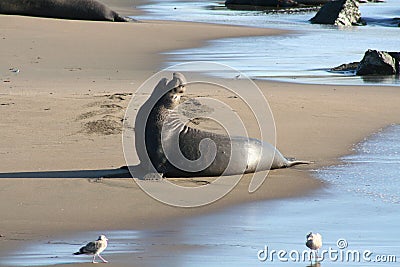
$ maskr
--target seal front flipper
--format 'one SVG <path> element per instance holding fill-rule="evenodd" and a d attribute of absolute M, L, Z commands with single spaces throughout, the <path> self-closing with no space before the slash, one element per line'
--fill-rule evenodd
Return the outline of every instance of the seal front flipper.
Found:
<path fill-rule="evenodd" d="M 306 165 L 315 163 L 312 161 L 299 160 L 296 160 L 293 158 L 289 159 L 287 159 L 287 166 L 285 167 L 291 167 L 297 165 L 304 165 L 302 164 Z"/>

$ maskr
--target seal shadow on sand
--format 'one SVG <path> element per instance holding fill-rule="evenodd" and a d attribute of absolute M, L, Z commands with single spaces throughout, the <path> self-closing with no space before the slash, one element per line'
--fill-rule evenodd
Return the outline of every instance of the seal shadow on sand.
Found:
<path fill-rule="evenodd" d="M 0 178 L 132 178 L 132 174 L 135 177 L 140 178 L 143 171 L 140 165 L 136 165 L 136 166 L 124 167 L 113 169 L 105 169 L 83 170 L 59 171 L 51 171 L 29 172 L 20 172 L 0 173 Z M 129 171 L 130 168 L 131 174 Z"/>
<path fill-rule="evenodd" d="M 140 164 L 132 166 L 124 166 L 119 168 L 111 169 L 104 169 L 82 170 L 58 171 L 52 171 L 30 172 L 20 172 L 0 173 L 0 179 L 13 178 L 35 178 L 40 179 L 44 178 L 55 179 L 87 179 L 91 182 L 104 182 L 103 178 L 106 179 L 114 179 L 135 178 L 141 180 L 149 180 L 148 175 L 145 168 L 144 168 Z M 211 178 L 204 177 L 202 178 L 180 178 L 174 179 L 169 178 L 170 181 L 177 184 L 181 184 L 188 187 L 195 186 L 200 186 L 209 184 L 213 181 L 215 177 Z"/>

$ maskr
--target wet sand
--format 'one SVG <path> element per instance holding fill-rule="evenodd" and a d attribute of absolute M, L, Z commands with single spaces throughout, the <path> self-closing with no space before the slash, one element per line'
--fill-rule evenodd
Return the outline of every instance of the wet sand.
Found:
<path fill-rule="evenodd" d="M 227 37 L 284 33 L 276 30 L 260 29 L 188 23 L 152 22 L 121 24 L 56 20 L 11 16 L 0 16 L 0 41 L 1 45 L 0 80 L 1 138 L 0 173 L 31 171 L 35 172 L 116 168 L 125 164 L 118 125 L 132 94 L 148 77 L 158 70 L 164 58 L 159 53 L 168 50 L 202 45 L 206 40 Z M 339 156 L 349 153 L 351 146 L 373 131 L 392 123 L 399 123 L 400 114 L 398 88 L 376 87 L 304 85 L 259 81 L 258 85 L 269 101 L 274 115 L 277 129 L 277 146 L 284 155 L 316 161 L 313 165 L 273 171 L 260 189 L 251 195 L 247 191 L 249 176 L 245 177 L 229 195 L 212 205 L 194 209 L 173 208 L 155 201 L 142 192 L 131 179 L 0 179 L 0 230 L 0 258 L 11 249 L 21 247 L 32 241 L 39 242 L 52 237 L 86 231 L 103 231 L 117 229 L 140 229 L 155 228 L 167 221 L 172 221 L 182 217 L 206 213 L 244 202 L 303 195 L 322 186 L 321 182 L 312 178 L 307 170 L 336 163 Z M 132 266 L 126 262 L 117 262 L 110 266 Z M 16 74 L 8 70 L 15 67 L 21 72 Z M 214 93 L 205 87 L 204 95 Z M 227 103 L 233 103 L 236 99 L 226 98 Z M 106 128 L 101 125 L 106 120 Z"/>

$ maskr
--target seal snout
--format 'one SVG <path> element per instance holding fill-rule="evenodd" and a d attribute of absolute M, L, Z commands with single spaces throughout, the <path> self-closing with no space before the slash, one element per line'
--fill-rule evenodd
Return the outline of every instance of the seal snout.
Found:
<path fill-rule="evenodd" d="M 181 96 L 185 93 L 186 89 L 185 85 L 186 81 L 185 77 L 181 74 L 181 73 L 177 72 L 173 74 L 173 78 L 168 84 L 170 88 L 171 88 L 170 93 L 174 102 L 179 102 L 181 98 Z"/>
<path fill-rule="evenodd" d="M 185 85 L 179 85 L 178 87 L 174 89 L 176 93 L 181 94 L 185 93 L 186 89 L 184 86 Z"/>

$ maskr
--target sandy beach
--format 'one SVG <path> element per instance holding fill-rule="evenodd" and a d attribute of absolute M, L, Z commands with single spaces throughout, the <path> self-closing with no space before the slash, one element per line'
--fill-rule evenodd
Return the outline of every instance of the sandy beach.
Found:
<path fill-rule="evenodd" d="M 0 141 L 0 173 L 111 169 L 125 165 L 121 141 L 121 119 L 132 95 L 145 80 L 159 70 L 164 58 L 160 53 L 174 49 L 199 46 L 211 39 L 240 36 L 285 34 L 284 31 L 205 24 L 151 21 L 136 23 L 116 23 L 71 21 L 0 15 L 0 113 L 1 136 Z M 265 183 L 253 195 L 247 192 L 249 176 L 245 176 L 234 190 L 220 201 L 200 208 L 186 209 L 167 206 L 149 197 L 130 179 L 38 179 L 0 178 L 0 259 L 11 250 L 33 241 L 45 240 L 51 237 L 86 231 L 154 228 L 167 221 L 171 222 L 185 216 L 206 213 L 241 203 L 259 200 L 300 196 L 324 186 L 321 182 L 313 178 L 309 170 L 334 164 L 340 156 L 351 153 L 352 145 L 381 128 L 394 123 L 400 123 L 400 113 L 398 87 L 311 85 L 256 81 L 271 106 L 277 129 L 277 146 L 283 154 L 316 162 L 311 165 L 271 171 Z M 131 7 L 130 1 L 111 1 L 110 6 L 125 15 L 134 15 L 140 12 Z M 109 266 L 133 266 L 126 263 L 114 263 Z M 229 103 L 233 103 L 234 99 L 219 95 Z M 19 68 L 18 74 L 9 71 L 10 68 Z M 206 86 L 200 94 L 210 94 Z M 192 183 L 190 178 L 181 183 Z"/>

